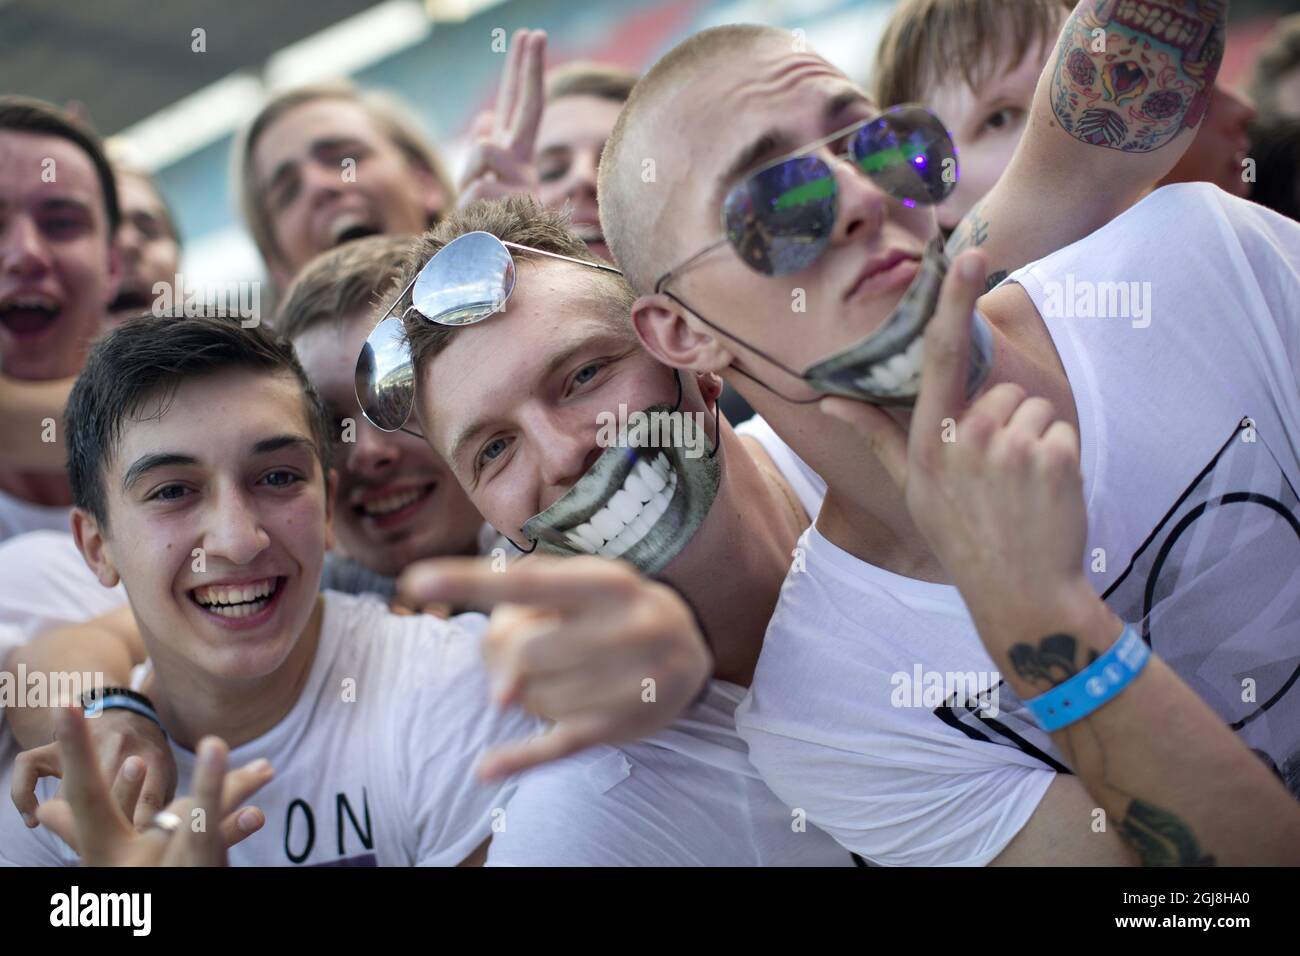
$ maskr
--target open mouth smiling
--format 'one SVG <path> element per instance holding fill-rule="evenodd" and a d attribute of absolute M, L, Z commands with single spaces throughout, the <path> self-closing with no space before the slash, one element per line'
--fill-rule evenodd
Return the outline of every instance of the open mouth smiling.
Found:
<path fill-rule="evenodd" d="M 564 496 L 523 525 L 524 534 L 537 540 L 540 550 L 563 555 L 593 554 L 609 558 L 622 558 L 649 575 L 662 569 L 685 547 L 703 522 L 716 496 L 722 464 L 713 456 L 688 457 L 684 448 L 670 447 L 611 447 Z M 666 405 L 650 410 L 670 410 Z"/>
<path fill-rule="evenodd" d="M 61 305 L 52 297 L 42 294 L 17 295 L 0 306 L 0 322 L 15 336 L 35 336 L 45 331 L 56 322 L 61 312 Z"/>
<path fill-rule="evenodd" d="M 252 618 L 270 610 L 280 597 L 285 579 L 282 575 L 235 585 L 206 585 L 191 589 L 189 595 L 192 601 L 207 614 L 229 621 Z"/>
<path fill-rule="evenodd" d="M 352 511 L 357 517 L 374 522 L 382 527 L 387 527 L 405 520 L 423 505 L 433 494 L 437 486 L 437 482 L 388 491 L 384 490 L 369 493 L 352 505 Z"/>

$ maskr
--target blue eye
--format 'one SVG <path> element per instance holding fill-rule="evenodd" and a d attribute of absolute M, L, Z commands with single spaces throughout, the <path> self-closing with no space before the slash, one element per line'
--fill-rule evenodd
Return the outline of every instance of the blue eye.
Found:
<path fill-rule="evenodd" d="M 481 464 L 489 463 L 500 457 L 504 452 L 508 446 L 508 442 L 502 438 L 498 438 L 493 440 L 483 447 L 479 456 L 479 460 Z"/>
<path fill-rule="evenodd" d="M 602 367 L 601 363 L 593 363 L 583 367 L 574 375 L 574 384 L 579 385 L 583 385 L 590 381 L 599 372 Z"/>

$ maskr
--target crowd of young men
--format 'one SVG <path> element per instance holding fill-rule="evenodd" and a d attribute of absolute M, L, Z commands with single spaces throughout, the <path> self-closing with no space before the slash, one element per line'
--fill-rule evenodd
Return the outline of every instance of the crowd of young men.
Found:
<path fill-rule="evenodd" d="M 686 38 L 640 78 L 588 64 L 544 74 L 546 36 L 522 29 L 511 41 L 495 109 L 479 118 L 459 183 L 396 105 L 341 83 L 292 90 L 268 102 L 237 141 L 234 167 L 242 211 L 280 297 L 268 321 L 150 313 L 151 290 L 178 271 L 176 225 L 146 176 L 110 164 L 95 133 L 47 103 L 0 97 L 0 400 L 17 433 L 58 417 L 58 460 L 26 434 L 0 464 L 0 653 L 6 675 L 99 673 L 107 686 L 86 697 L 5 702 L 0 764 L 14 807 L 0 814 L 0 863 L 332 865 L 923 865 L 1296 863 L 1300 858 L 1300 225 L 1246 199 L 1240 174 L 1251 108 L 1217 84 L 1227 2 L 1081 3 L 906 0 L 883 35 L 873 96 L 783 29 L 718 26 Z M 636 441 L 629 417 L 680 424 L 677 441 Z M 196 805 L 221 822 L 208 831 L 187 825 Z"/>

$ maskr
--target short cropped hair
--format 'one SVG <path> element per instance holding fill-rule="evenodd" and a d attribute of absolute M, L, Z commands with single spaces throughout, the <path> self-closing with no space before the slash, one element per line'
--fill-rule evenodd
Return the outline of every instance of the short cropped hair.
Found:
<path fill-rule="evenodd" d="M 120 210 L 114 173 L 106 154 L 102 140 L 88 124 L 52 104 L 33 98 L 15 95 L 0 95 L 0 129 L 62 138 L 76 145 L 90 158 L 99 181 L 110 241 L 116 232 L 120 221 Z"/>
<path fill-rule="evenodd" d="M 640 157 L 627 155 L 628 141 L 653 105 L 685 77 L 707 71 L 713 58 L 764 40 L 778 39 L 790 43 L 793 34 L 776 27 L 752 24 L 731 24 L 705 29 L 687 38 L 662 57 L 635 86 L 605 146 L 599 170 L 598 203 L 604 237 L 632 288 L 639 292 L 649 292 L 656 278 L 656 263 L 678 253 L 671 247 L 669 235 L 655 236 L 640 192 Z"/>
<path fill-rule="evenodd" d="M 583 241 L 570 227 L 567 211 L 547 209 L 530 196 L 516 195 L 499 200 L 479 200 L 451 214 L 436 228 L 413 241 L 405 267 L 395 284 L 396 288 L 404 288 L 431 257 L 455 238 L 476 231 L 487 232 L 504 241 L 601 265 L 606 264 L 589 251 Z M 426 363 L 447 347 L 457 328 L 434 324 L 413 313 L 404 320 L 405 337 L 410 346 L 417 382 Z M 623 323 L 629 335 L 633 334 L 630 318 L 635 295 L 623 277 L 606 270 L 592 270 L 593 290 L 598 301 L 609 310 L 611 322 Z M 545 261 L 545 257 L 512 248 L 511 255 L 519 262 Z M 410 303 L 408 296 L 395 305 L 403 312 Z"/>
<path fill-rule="evenodd" d="M 551 71 L 546 80 L 545 100 L 548 104 L 567 96 L 591 96 L 619 103 L 626 102 L 638 79 L 636 73 L 611 65 L 587 62 L 573 62 Z"/>
<path fill-rule="evenodd" d="M 1273 33 L 1267 43 L 1260 52 L 1251 88 L 1251 94 L 1261 115 L 1267 118 L 1276 112 L 1276 86 L 1285 75 L 1300 68 L 1300 14 L 1293 14 L 1279 20 Z"/>
<path fill-rule="evenodd" d="M 903 0 L 894 9 L 879 43 L 870 91 L 874 101 L 882 108 L 910 102 L 921 102 L 932 85 L 959 75 L 972 90 L 987 82 L 989 69 L 1006 55 L 1018 57 L 1055 41 L 1074 0 Z"/>
<path fill-rule="evenodd" d="M 286 292 L 274 323 L 276 331 L 291 341 L 307 330 L 327 322 L 338 323 L 381 304 L 383 295 L 394 285 L 409 259 L 414 238 L 407 236 L 377 235 L 356 240 L 318 255 L 299 274 Z"/>
<path fill-rule="evenodd" d="M 179 387 L 186 381 L 234 368 L 292 376 L 302 389 L 304 409 L 323 473 L 328 470 L 330 458 L 330 428 L 323 403 L 287 343 L 262 327 L 242 328 L 238 318 L 207 316 L 182 317 L 145 315 L 120 325 L 94 345 L 70 395 L 64 416 L 68 450 L 67 467 L 75 505 L 92 514 L 103 529 L 108 527 L 105 475 L 117 452 L 124 424 L 140 415 L 153 400 L 159 401 L 157 415 L 163 414 Z"/>
<path fill-rule="evenodd" d="M 232 178 L 243 218 L 263 259 L 268 262 L 278 261 L 283 257 L 276 245 L 270 215 L 255 176 L 254 152 L 261 135 L 278 119 L 299 106 L 320 100 L 334 99 L 359 104 L 411 163 L 431 173 L 451 205 L 455 202 L 455 187 L 441 158 L 404 105 L 393 96 L 377 91 L 363 91 L 347 80 L 335 80 L 301 86 L 284 91 L 270 99 L 236 138 L 233 149 Z"/>

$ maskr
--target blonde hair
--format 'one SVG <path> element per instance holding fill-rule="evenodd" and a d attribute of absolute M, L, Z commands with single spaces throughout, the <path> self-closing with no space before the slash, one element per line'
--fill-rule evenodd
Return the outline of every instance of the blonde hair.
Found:
<path fill-rule="evenodd" d="M 1074 6 L 1073 0 L 902 0 L 892 14 L 879 43 L 870 92 L 879 108 L 912 102 L 922 102 L 930 86 L 959 75 L 972 90 L 986 82 L 989 69 L 1007 54 L 1018 57 L 1055 41 L 1070 9 Z"/>

